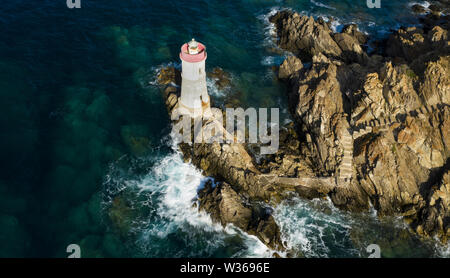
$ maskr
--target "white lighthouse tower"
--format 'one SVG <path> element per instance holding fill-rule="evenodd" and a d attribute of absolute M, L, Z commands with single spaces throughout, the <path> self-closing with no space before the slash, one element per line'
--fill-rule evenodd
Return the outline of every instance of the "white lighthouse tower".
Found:
<path fill-rule="evenodd" d="M 207 91 L 205 66 L 205 62 L 207 57 L 206 48 L 204 45 L 192 39 L 189 43 L 184 44 L 181 48 L 180 58 L 182 62 L 182 76 L 181 95 L 179 103 L 179 109 L 182 114 L 187 114 L 194 118 L 204 115 L 202 114 L 210 109 L 210 100 Z"/>

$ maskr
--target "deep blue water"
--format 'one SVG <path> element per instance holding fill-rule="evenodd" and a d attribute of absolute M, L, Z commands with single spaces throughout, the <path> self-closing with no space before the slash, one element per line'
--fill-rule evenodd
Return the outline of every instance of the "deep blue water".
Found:
<path fill-rule="evenodd" d="M 270 252 L 257 240 L 229 226 L 225 229 L 212 223 L 207 215 L 197 213 L 192 206 L 197 189 L 206 180 L 193 166 L 183 162 L 180 155 L 171 144 L 169 120 L 159 90 L 154 84 L 156 72 L 164 65 L 177 64 L 180 44 L 194 37 L 208 46 L 207 70 L 219 66 L 232 74 L 234 87 L 240 92 L 234 96 L 242 106 L 285 108 L 284 87 L 275 79 L 271 67 L 281 62 L 284 54 L 275 48 L 267 18 L 271 11 L 282 8 L 291 8 L 309 15 L 335 17 L 337 30 L 343 24 L 353 22 L 360 24 L 361 29 L 376 37 L 386 36 L 390 28 L 418 23 L 408 8 L 409 2 L 400 0 L 382 1 L 382 9 L 368 9 L 363 1 L 303 1 L 231 0 L 152 1 L 82 0 L 82 9 L 67 9 L 65 0 L 48 0 L 36 1 L 10 0 L 0 5 L 0 91 L 2 116 L 0 120 L 0 146 L 2 161 L 0 176 L 0 257 L 65 257 L 67 244 L 80 244 L 83 257 L 214 257 L 269 256 Z M 282 228 L 283 236 L 295 255 L 313 257 L 366 257 L 365 247 L 372 243 L 381 244 L 383 255 L 388 257 L 444 255 L 433 242 L 422 242 L 410 234 L 399 219 L 378 219 L 372 215 L 352 215 L 337 211 L 326 201 L 294 200 L 276 208 L 276 218 Z M 210 84 L 210 93 L 220 105 L 228 95 Z"/>

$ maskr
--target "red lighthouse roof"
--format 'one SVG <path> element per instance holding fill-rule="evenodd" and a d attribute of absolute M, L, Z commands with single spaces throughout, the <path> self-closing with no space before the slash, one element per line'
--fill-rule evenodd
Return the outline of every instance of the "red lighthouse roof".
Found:
<path fill-rule="evenodd" d="M 186 43 L 181 47 L 180 58 L 182 60 L 186 62 L 195 63 L 200 62 L 206 59 L 207 57 L 206 51 L 206 47 L 202 44 L 197 42 L 193 39 L 190 43 Z M 193 53 L 189 48 L 192 43 L 195 43 L 195 53 L 197 54 L 191 54 L 189 53 Z"/>

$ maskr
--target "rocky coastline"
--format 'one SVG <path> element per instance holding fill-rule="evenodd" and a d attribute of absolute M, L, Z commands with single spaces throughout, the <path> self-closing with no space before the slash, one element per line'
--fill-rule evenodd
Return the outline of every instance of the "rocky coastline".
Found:
<path fill-rule="evenodd" d="M 271 208 L 294 194 L 306 198 L 330 198 L 335 206 L 341 209 L 358 212 L 368 211 L 373 206 L 379 215 L 401 215 L 420 236 L 435 237 L 446 243 L 450 234 L 450 105 L 450 63 L 449 16 L 441 12 L 448 9 L 448 2 L 442 0 L 427 15 L 421 15 L 422 28 L 415 27 L 403 28 L 393 32 L 386 41 L 374 43 L 378 47 L 367 53 L 369 38 L 358 30 L 357 25 L 346 25 L 340 33 L 333 33 L 329 22 L 301 15 L 289 10 L 280 11 L 269 19 L 276 26 L 278 46 L 292 53 L 277 70 L 279 78 L 287 83 L 290 109 L 294 122 L 280 129 L 280 150 L 275 154 L 257 160 L 250 145 L 235 143 L 179 144 L 185 159 L 216 180 L 216 184 L 208 183 L 198 195 L 198 209 L 208 212 L 214 220 L 224 225 L 231 224 L 257 237 L 271 249 L 280 252 L 288 251 L 281 239 L 280 230 L 271 214 Z M 164 68 L 158 77 L 169 114 L 178 107 L 180 73 L 174 68 Z M 213 73 L 218 86 L 227 86 L 226 75 L 216 68 Z M 418 6 L 412 8 L 420 14 Z"/>

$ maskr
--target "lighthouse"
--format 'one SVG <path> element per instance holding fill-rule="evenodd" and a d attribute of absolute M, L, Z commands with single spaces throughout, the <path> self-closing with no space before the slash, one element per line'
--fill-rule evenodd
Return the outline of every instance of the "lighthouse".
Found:
<path fill-rule="evenodd" d="M 206 48 L 204 45 L 192 39 L 190 42 L 186 43 L 181 47 L 180 58 L 182 62 L 182 76 L 181 95 L 179 103 L 180 113 L 189 115 L 194 118 L 201 116 L 210 109 L 210 100 L 207 91 L 205 66 L 205 62 L 207 57 Z"/>

